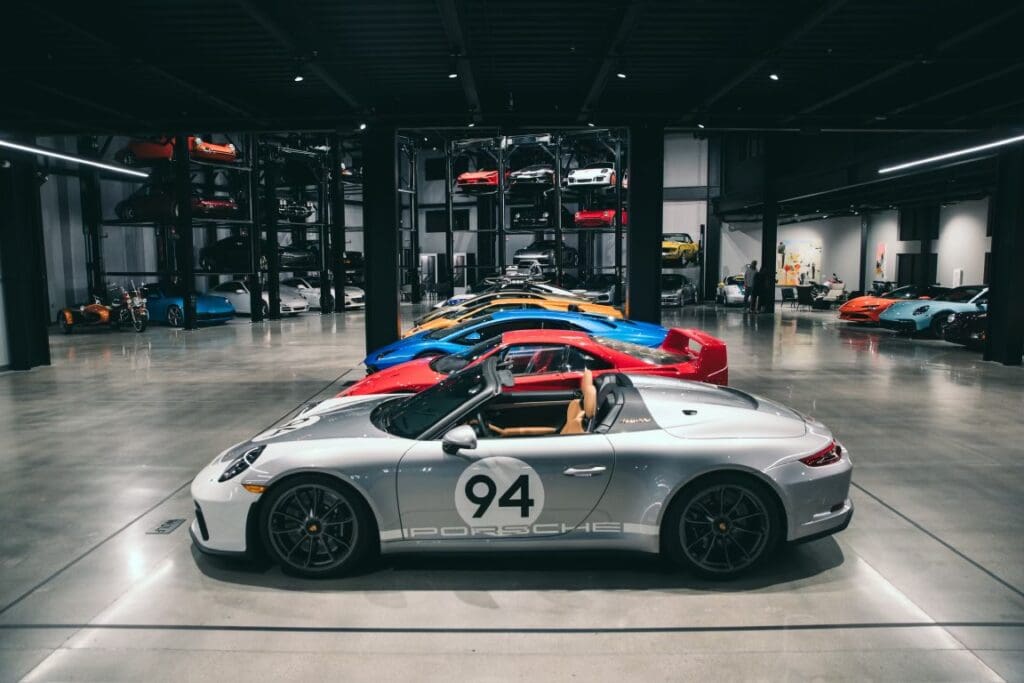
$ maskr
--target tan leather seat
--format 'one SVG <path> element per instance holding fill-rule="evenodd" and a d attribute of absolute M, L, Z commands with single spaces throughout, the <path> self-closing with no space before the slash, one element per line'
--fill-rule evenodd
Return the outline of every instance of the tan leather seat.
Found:
<path fill-rule="evenodd" d="M 581 388 L 582 398 L 571 400 L 567 407 L 566 421 L 559 434 L 564 435 L 582 434 L 586 432 L 583 421 L 587 419 L 592 419 L 596 411 L 597 393 L 592 373 L 589 369 L 585 369 L 581 381 Z"/>
<path fill-rule="evenodd" d="M 489 430 L 500 437 L 520 437 L 550 435 L 555 434 L 558 430 L 553 427 L 514 427 L 502 428 L 492 424 L 488 424 Z"/>

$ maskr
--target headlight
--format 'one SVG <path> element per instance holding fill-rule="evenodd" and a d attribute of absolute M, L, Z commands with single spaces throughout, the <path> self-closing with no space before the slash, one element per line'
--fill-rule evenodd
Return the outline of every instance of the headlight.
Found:
<path fill-rule="evenodd" d="M 197 137 L 194 138 L 194 143 L 197 145 L 203 144 L 201 143 L 203 142 L 202 138 L 201 138 L 197 136 Z"/>
<path fill-rule="evenodd" d="M 917 308 L 913 311 L 913 315 L 920 315 L 926 312 L 930 309 L 930 305 L 925 305 Z"/>
<path fill-rule="evenodd" d="M 245 451 L 238 457 L 231 464 L 221 475 L 218 479 L 219 482 L 225 482 L 235 477 L 247 469 L 258 458 L 265 448 L 265 445 L 260 445 Z"/>

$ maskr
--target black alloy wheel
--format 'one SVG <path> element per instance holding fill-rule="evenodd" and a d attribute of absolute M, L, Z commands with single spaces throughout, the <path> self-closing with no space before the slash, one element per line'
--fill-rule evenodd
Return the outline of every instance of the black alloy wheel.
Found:
<path fill-rule="evenodd" d="M 704 478 L 683 492 L 669 511 L 663 529 L 663 537 L 668 553 L 675 562 L 704 578 L 730 579 L 752 569 L 769 556 L 784 535 L 782 514 L 774 497 L 764 485 L 748 476 L 725 473 Z"/>
<path fill-rule="evenodd" d="M 182 326 L 183 322 L 183 312 L 179 306 L 172 304 L 167 309 L 167 322 L 169 326 L 177 328 Z"/>
<path fill-rule="evenodd" d="M 949 323 L 950 311 L 943 311 L 936 314 L 931 319 L 929 327 L 932 335 L 938 339 L 944 339 L 944 332 Z"/>
<path fill-rule="evenodd" d="M 374 526 L 370 521 L 370 513 L 362 499 L 346 486 L 329 477 L 321 475 L 303 475 L 292 478 L 272 490 L 261 504 L 261 529 L 266 549 L 285 572 L 306 577 L 320 577 L 335 576 L 353 571 L 365 558 L 376 543 L 372 537 Z"/>

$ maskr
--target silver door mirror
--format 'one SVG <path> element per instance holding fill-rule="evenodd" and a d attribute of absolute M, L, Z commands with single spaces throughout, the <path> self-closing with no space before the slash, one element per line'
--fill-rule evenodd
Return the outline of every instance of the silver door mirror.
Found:
<path fill-rule="evenodd" d="M 462 425 L 449 430 L 444 436 L 442 442 L 442 448 L 444 452 L 451 455 L 456 455 L 461 449 L 471 450 L 477 448 L 477 439 L 476 434 L 472 427 L 468 425 Z"/>

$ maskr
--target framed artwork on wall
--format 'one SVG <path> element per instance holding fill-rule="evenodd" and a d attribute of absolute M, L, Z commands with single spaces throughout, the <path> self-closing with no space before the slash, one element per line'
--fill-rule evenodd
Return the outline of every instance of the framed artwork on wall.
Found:
<path fill-rule="evenodd" d="M 874 272 L 876 279 L 882 280 L 886 280 L 886 244 L 882 242 L 879 242 L 876 247 L 875 264 Z"/>
<path fill-rule="evenodd" d="M 822 246 L 819 241 L 811 240 L 785 240 L 778 243 L 776 260 L 777 286 L 797 286 L 819 281 L 821 275 L 821 268 Z"/>

